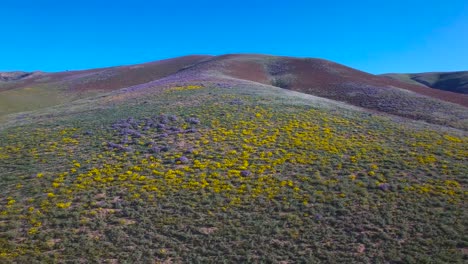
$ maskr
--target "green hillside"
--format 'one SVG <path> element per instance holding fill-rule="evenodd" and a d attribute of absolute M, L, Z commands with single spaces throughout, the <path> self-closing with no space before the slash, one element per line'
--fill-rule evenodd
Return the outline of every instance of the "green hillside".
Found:
<path fill-rule="evenodd" d="M 456 72 L 434 72 L 424 73 L 402 74 L 386 74 L 382 75 L 405 82 L 412 84 L 424 85 L 431 88 L 463 94 L 468 94 L 468 71 L 460 71 Z"/>
<path fill-rule="evenodd" d="M 242 82 L 226 84 L 205 82 L 197 84 L 122 90 L 22 115 L 10 116 L 0 133 L 0 263 L 318 263 L 462 263 L 466 261 L 468 244 L 466 234 L 468 223 L 466 199 L 468 179 L 468 138 L 465 131 L 382 114 L 322 98 L 264 85 Z"/>

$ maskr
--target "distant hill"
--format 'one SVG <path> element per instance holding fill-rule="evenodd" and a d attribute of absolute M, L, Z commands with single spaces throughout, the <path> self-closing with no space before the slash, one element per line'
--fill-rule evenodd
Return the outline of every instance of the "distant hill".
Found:
<path fill-rule="evenodd" d="M 40 72 L 27 72 L 19 71 L 15 71 L 13 72 L 0 72 L 0 82 L 8 82 L 24 80 L 28 78 L 34 77 L 41 74 Z"/>
<path fill-rule="evenodd" d="M 398 74 L 394 73 L 390 74 L 383 74 L 382 76 L 388 77 L 402 81 L 412 84 L 417 84 L 426 86 L 432 88 L 447 91 L 464 94 L 468 94 L 468 71 L 458 71 L 456 72 L 434 72 L 424 73 L 402 74 Z"/>
<path fill-rule="evenodd" d="M 198 63 L 210 57 L 211 56 L 186 56 L 176 58 L 135 65 L 104 68 L 79 71 L 70 71 L 50 73 L 40 72 L 35 73 L 19 72 L 0 72 L 0 116 L 7 114 L 25 111 L 30 111 L 96 95 L 97 93 L 115 90 L 126 87 L 149 82 L 161 78 L 165 77 L 193 64 Z"/>
<path fill-rule="evenodd" d="M 69 71 L 48 73 L 40 72 L 31 73 L 18 71 L 14 72 L 0 72 L 0 86 L 3 90 L 19 88 L 44 84 L 53 85 L 59 85 L 68 91 L 107 90 L 113 90 L 151 81 L 174 73 L 183 68 L 202 61 L 212 56 L 203 56 L 193 55 L 134 65 L 122 66 L 76 71 Z"/>
<path fill-rule="evenodd" d="M 135 92 L 160 87 L 175 86 L 185 83 L 203 83 L 203 85 L 222 85 L 226 87 L 240 85 L 262 85 L 273 86 L 321 97 L 372 110 L 443 125 L 449 124 L 459 127 L 465 125 L 456 123 L 464 122 L 463 113 L 468 105 L 468 95 L 429 88 L 417 82 L 420 78 L 405 79 L 403 75 L 398 78 L 374 75 L 323 59 L 286 57 L 252 54 L 231 54 L 218 56 L 187 56 L 142 64 L 81 71 L 72 71 L 53 73 L 32 73 L 18 72 L 1 74 L 0 89 L 0 117 L 8 114 L 39 109 L 95 96 L 97 94 L 122 89 Z M 451 79 L 441 74 L 437 81 L 425 76 L 428 84 L 441 85 L 445 82 L 447 88 Z"/>
<path fill-rule="evenodd" d="M 148 83 L 127 88 L 128 91 L 147 91 L 160 86 L 175 86 L 181 83 L 197 83 L 221 85 L 228 87 L 239 85 L 264 85 L 280 87 L 286 89 L 334 100 L 376 111 L 444 125 L 451 124 L 451 126 L 462 127 L 468 126 L 466 122 L 466 108 L 468 104 L 468 96 L 440 90 L 433 89 L 420 85 L 415 85 L 381 76 L 370 74 L 326 60 L 309 58 L 304 59 L 298 58 L 247 54 L 232 54 L 214 57 L 180 71 L 170 76 Z"/>

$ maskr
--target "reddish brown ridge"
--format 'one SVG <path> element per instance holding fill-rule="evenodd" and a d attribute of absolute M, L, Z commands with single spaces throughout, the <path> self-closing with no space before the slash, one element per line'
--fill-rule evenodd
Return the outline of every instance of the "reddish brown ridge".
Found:
<path fill-rule="evenodd" d="M 363 87 L 369 90 L 386 88 L 390 91 L 402 89 L 468 107 L 468 95 L 460 94 L 428 88 L 420 85 L 414 85 L 388 78 L 367 73 L 336 63 L 320 59 L 302 59 L 290 57 L 281 57 L 252 54 L 232 54 L 214 57 L 201 55 L 186 56 L 143 64 L 78 71 L 39 74 L 33 77 L 3 85 L 0 90 L 5 90 L 43 84 L 48 85 L 59 85 L 72 92 L 77 92 L 97 90 L 114 90 L 146 83 L 166 77 L 188 68 L 201 74 L 208 70 L 217 72 L 233 78 L 247 80 L 265 84 L 272 84 L 272 80 L 279 77 L 283 74 L 287 74 L 293 77 L 288 89 L 347 102 L 359 105 L 370 97 L 360 96 L 350 97 L 349 93 L 355 90 L 359 92 Z M 279 76 L 268 68 L 272 65 L 286 68 Z"/>
<path fill-rule="evenodd" d="M 290 59 L 286 61 L 293 66 L 295 74 L 298 76 L 298 81 L 292 86 L 296 89 L 300 90 L 306 87 L 321 87 L 329 89 L 334 89 L 337 93 L 342 90 L 338 88 L 342 84 L 352 82 L 352 83 L 369 85 L 379 87 L 392 87 L 404 89 L 420 94 L 459 104 L 464 106 L 468 106 L 468 96 L 451 92 L 428 88 L 418 85 L 409 84 L 396 80 L 374 75 L 360 71 L 335 63 L 319 59 L 307 60 Z M 326 70 L 319 64 L 326 65 L 331 70 Z"/>
<path fill-rule="evenodd" d="M 271 84 L 271 80 L 277 77 L 268 72 L 268 64 L 276 63 L 281 64 L 286 68 L 285 73 L 294 77 L 292 82 L 288 89 L 344 101 L 352 102 L 354 99 L 347 95 L 353 85 L 357 87 L 375 87 L 393 89 L 403 89 L 423 95 L 458 104 L 464 106 L 468 106 L 468 96 L 461 94 L 429 88 L 419 85 L 414 85 L 384 77 L 371 74 L 364 72 L 333 62 L 321 59 L 301 59 L 289 57 L 277 57 L 261 55 L 225 55 L 220 56 L 215 59 L 217 65 L 223 65 L 220 71 L 232 77 L 248 80 L 265 84 Z"/>
<path fill-rule="evenodd" d="M 201 62 L 212 57 L 211 56 L 197 55 L 193 55 L 135 65 L 113 67 L 76 71 L 69 71 L 53 73 L 42 73 L 30 78 L 5 84 L 0 90 L 1 91 L 37 85 L 47 85 L 60 86 L 71 92 L 79 92 L 97 90 L 115 90 L 139 84 L 145 83 L 162 78 L 175 73 L 184 68 Z"/>

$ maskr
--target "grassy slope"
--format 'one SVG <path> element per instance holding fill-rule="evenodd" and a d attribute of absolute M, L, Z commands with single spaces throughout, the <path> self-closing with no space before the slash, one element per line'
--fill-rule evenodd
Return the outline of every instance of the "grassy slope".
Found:
<path fill-rule="evenodd" d="M 186 80 L 207 79 L 224 82 L 228 77 L 235 82 L 255 82 L 255 84 L 272 84 L 283 88 L 344 102 L 372 110 L 462 129 L 467 129 L 467 112 L 468 96 L 432 89 L 362 72 L 345 66 L 321 59 L 303 59 L 250 54 L 246 55 L 234 55 L 210 56 L 187 56 L 144 64 L 73 72 L 49 73 L 38 73 L 18 82 L 0 83 L 0 122 L 12 119 L 6 115 L 67 103 L 83 98 L 90 98 L 96 94 L 128 87 L 142 86 L 152 87 L 154 82 L 172 78 L 174 83 Z"/>
<path fill-rule="evenodd" d="M 55 89 L 51 87 L 43 87 L 38 86 L 34 87 L 26 87 L 19 89 L 9 90 L 1 92 L 0 99 L 0 117 L 8 114 L 26 111 L 29 111 L 50 106 L 51 105 L 58 104 L 66 100 L 60 96 L 59 89 Z"/>
<path fill-rule="evenodd" d="M 32 111 L 40 109 L 45 109 L 51 106 L 69 103 L 83 98 L 92 97 L 100 93 L 97 91 L 91 91 L 84 93 L 69 93 L 61 86 L 53 84 L 48 84 L 44 85 L 37 85 L 13 89 L 0 92 L 0 122 L 8 119 L 8 115 L 13 114 Z"/>
<path fill-rule="evenodd" d="M 172 59 L 158 61 L 144 64 L 78 71 L 51 73 L 41 73 L 25 79 L 11 82 L 0 82 L 0 120 L 6 119 L 6 115 L 16 113 L 27 111 L 32 111 L 71 102 L 83 98 L 92 97 L 100 93 L 116 90 L 130 86 L 145 83 L 165 77 L 174 73 L 183 68 L 210 58 L 210 56 L 185 56 Z"/>
<path fill-rule="evenodd" d="M 467 155 L 468 138 L 466 132 L 372 114 L 347 106 L 308 95 L 253 84 L 224 88 L 191 86 L 166 90 L 155 88 L 139 93 L 118 92 L 31 114 L 23 119 L 24 125 L 11 125 L 0 132 L 0 194 L 0 261 L 25 263 L 46 262 L 173 262 L 212 263 L 227 262 L 363 262 L 378 263 L 391 261 L 411 263 L 434 262 L 463 262 L 467 257 L 467 208 L 465 202 L 468 182 Z M 111 128 L 117 122 L 136 131 L 129 137 L 121 136 L 122 129 Z M 127 141 L 128 153 L 109 148 L 107 143 L 123 144 Z M 176 115 L 177 121 L 161 119 L 161 114 Z M 185 130 L 194 127 L 193 133 L 173 133 L 177 129 Z M 188 161 L 175 162 L 182 154 Z"/>
<path fill-rule="evenodd" d="M 391 73 L 393 74 L 382 74 L 382 76 L 383 76 L 394 79 L 411 84 L 415 85 L 419 85 L 427 87 L 427 86 L 415 80 L 413 80 L 411 74 L 402 74 L 394 73 L 396 74 Z"/>
<path fill-rule="evenodd" d="M 367 109 L 424 121 L 431 123 L 467 129 L 468 119 L 466 108 L 468 104 L 468 95 L 462 95 L 431 89 L 418 85 L 409 85 L 405 83 L 387 78 L 373 75 L 325 60 L 317 59 L 304 59 L 258 55 L 222 55 L 193 66 L 172 76 L 175 84 L 180 80 L 203 80 L 207 78 L 222 81 L 228 77 L 236 81 L 249 81 L 258 84 L 270 84 L 287 89 L 347 103 Z"/>
<path fill-rule="evenodd" d="M 422 85 L 433 88 L 441 90 L 464 94 L 468 94 L 468 71 L 462 71 L 458 72 L 440 72 L 426 73 L 404 74 L 386 74 L 382 75 L 385 76 L 409 83 Z"/>

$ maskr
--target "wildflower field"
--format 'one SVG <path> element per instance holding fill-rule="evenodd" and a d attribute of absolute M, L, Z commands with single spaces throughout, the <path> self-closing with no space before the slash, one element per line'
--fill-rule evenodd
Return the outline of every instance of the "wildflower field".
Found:
<path fill-rule="evenodd" d="M 468 210 L 466 201 L 468 178 L 468 138 L 463 131 L 407 121 L 347 108 L 324 108 L 305 99 L 300 103 L 238 88 L 221 88 L 213 86 L 190 85 L 174 87 L 134 100 L 125 100 L 117 106 L 110 103 L 98 110 L 66 115 L 57 114 L 49 119 L 0 129 L 0 263 L 349 263 L 465 263 L 468 258 Z"/>

